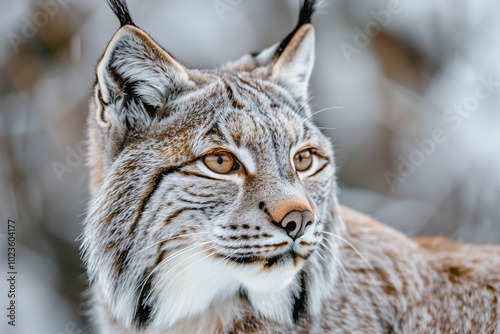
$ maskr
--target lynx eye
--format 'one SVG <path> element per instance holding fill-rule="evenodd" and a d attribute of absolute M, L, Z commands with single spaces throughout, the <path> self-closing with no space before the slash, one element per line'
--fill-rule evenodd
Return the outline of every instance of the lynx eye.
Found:
<path fill-rule="evenodd" d="M 213 171 L 217 173 L 224 174 L 239 169 L 239 165 L 233 155 L 227 152 L 215 152 L 217 153 L 212 153 L 205 156 L 204 159 L 205 164 Z"/>
<path fill-rule="evenodd" d="M 294 162 L 295 167 L 297 171 L 304 171 L 308 169 L 311 166 L 312 162 L 312 155 L 310 149 L 306 149 L 299 152 L 295 155 L 293 160 Z"/>

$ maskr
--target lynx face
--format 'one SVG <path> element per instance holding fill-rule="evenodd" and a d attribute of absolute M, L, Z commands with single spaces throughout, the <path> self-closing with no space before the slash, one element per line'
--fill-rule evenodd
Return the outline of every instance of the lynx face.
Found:
<path fill-rule="evenodd" d="M 127 326 L 169 326 L 184 318 L 202 313 L 215 301 L 240 295 L 261 315 L 290 323 L 316 304 L 319 297 L 309 295 L 307 308 L 301 289 L 329 273 L 307 274 L 329 265 L 332 253 L 320 253 L 324 237 L 322 231 L 335 229 L 322 223 L 330 215 L 335 187 L 333 153 L 328 141 L 311 121 L 306 92 L 313 61 L 314 30 L 309 23 L 301 22 L 286 40 L 254 56 L 247 56 L 220 69 L 202 71 L 185 69 L 128 18 L 110 43 L 97 68 L 97 81 L 89 119 L 91 179 L 92 198 L 85 223 L 83 248 L 90 278 L 99 286 L 99 294 L 114 318 Z"/>

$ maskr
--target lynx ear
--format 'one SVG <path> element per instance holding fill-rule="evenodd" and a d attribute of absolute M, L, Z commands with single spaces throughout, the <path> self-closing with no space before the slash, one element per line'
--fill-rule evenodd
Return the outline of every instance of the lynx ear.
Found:
<path fill-rule="evenodd" d="M 290 41 L 279 55 L 272 65 L 270 73 L 270 78 L 276 80 L 286 87 L 299 99 L 307 100 L 307 90 L 308 84 L 312 71 L 314 63 L 314 27 L 310 24 L 304 24 L 294 34 Z"/>
<path fill-rule="evenodd" d="M 238 60 L 227 65 L 228 68 L 238 71 L 255 71 L 260 75 L 269 78 L 278 82 L 285 87 L 299 100 L 303 100 L 307 99 L 307 88 L 309 79 L 313 68 L 314 60 L 314 27 L 310 24 L 312 15 L 316 6 L 316 0 L 305 0 L 300 11 L 298 23 L 292 32 L 280 42 L 258 53 L 245 56 Z"/>
<path fill-rule="evenodd" d="M 276 80 L 289 89 L 296 98 L 303 101 L 307 99 L 307 89 L 309 80 L 312 72 L 314 61 L 314 29 L 311 23 L 311 18 L 317 6 L 316 0 L 304 0 L 299 15 L 297 24 L 293 31 L 281 42 L 276 50 L 274 55 L 271 59 L 272 63 L 270 73 L 271 78 Z M 269 51 L 265 50 L 256 57 L 268 57 Z"/>
<path fill-rule="evenodd" d="M 187 72 L 179 63 L 156 43 L 145 33 L 137 27 L 128 24 L 120 28 L 109 44 L 97 67 L 96 103 L 98 108 L 96 115 L 97 124 L 101 127 L 108 127 L 112 125 L 120 126 L 122 121 L 128 126 L 139 125 L 156 116 L 156 112 L 162 108 L 175 92 L 188 85 L 189 79 Z"/>

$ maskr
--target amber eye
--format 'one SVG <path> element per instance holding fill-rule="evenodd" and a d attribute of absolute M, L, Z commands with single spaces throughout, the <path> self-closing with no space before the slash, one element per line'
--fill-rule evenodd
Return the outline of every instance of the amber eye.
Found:
<path fill-rule="evenodd" d="M 205 156 L 204 161 L 207 166 L 213 171 L 217 173 L 223 174 L 239 169 L 239 165 L 232 155 L 227 152 L 216 152 Z"/>
<path fill-rule="evenodd" d="M 311 166 L 312 162 L 312 155 L 310 149 L 306 149 L 297 153 L 294 158 L 294 164 L 297 171 L 304 171 L 308 169 Z"/>

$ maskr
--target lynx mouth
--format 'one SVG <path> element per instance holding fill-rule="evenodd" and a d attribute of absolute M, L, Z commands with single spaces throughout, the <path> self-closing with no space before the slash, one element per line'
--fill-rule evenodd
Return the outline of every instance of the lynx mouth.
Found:
<path fill-rule="evenodd" d="M 264 264 L 264 268 L 269 269 L 281 264 L 287 264 L 293 262 L 294 267 L 298 268 L 305 263 L 313 251 L 313 250 L 309 251 L 305 254 L 299 253 L 292 249 L 282 254 L 276 255 L 267 259 Z"/>
<path fill-rule="evenodd" d="M 293 262 L 295 266 L 297 266 L 306 261 L 312 253 L 313 253 L 318 242 L 309 242 L 301 241 L 294 244 L 286 243 L 275 245 L 274 251 L 265 254 L 259 253 L 254 254 L 250 253 L 239 253 L 229 255 L 219 254 L 218 255 L 233 263 L 242 265 L 249 264 L 262 264 L 264 268 L 268 269 Z"/>
<path fill-rule="evenodd" d="M 296 252 L 294 249 L 291 248 L 286 251 L 279 254 L 276 254 L 269 257 L 253 256 L 232 256 L 228 257 L 229 260 L 234 262 L 238 264 L 262 264 L 265 269 L 269 269 L 292 263 L 293 263 L 294 267 L 297 267 L 303 264 L 309 257 L 313 251 L 309 251 L 305 254 Z"/>

